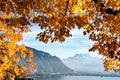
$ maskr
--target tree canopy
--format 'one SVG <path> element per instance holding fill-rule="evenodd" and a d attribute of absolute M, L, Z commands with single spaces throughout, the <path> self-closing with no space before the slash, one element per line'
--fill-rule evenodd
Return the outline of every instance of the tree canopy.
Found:
<path fill-rule="evenodd" d="M 120 21 L 119 23 L 120 17 L 120 1 L 118 0 L 0 0 L 0 79 L 7 80 L 14 80 L 15 77 L 28 72 L 28 68 L 33 68 L 35 65 L 31 59 L 33 55 L 32 51 L 27 49 L 24 44 L 22 45 L 17 45 L 17 43 L 23 39 L 22 34 L 22 33 L 31 31 L 30 30 L 30 28 L 32 23 L 37 24 L 39 25 L 41 30 L 42 30 L 36 37 L 36 39 L 45 43 L 48 43 L 48 41 L 54 42 L 58 41 L 60 42 L 64 42 L 66 38 L 70 37 L 73 35 L 69 32 L 76 27 L 79 29 L 83 28 L 84 30 L 83 34 L 85 35 L 89 35 L 89 39 L 93 41 L 94 43 L 93 47 L 88 50 L 91 51 L 95 51 L 97 50 L 104 58 L 104 66 L 106 71 L 111 70 L 113 70 L 117 72 L 120 72 L 120 68 L 119 70 L 120 64 Z M 23 64 L 18 64 L 18 62 L 23 58 L 27 61 Z"/>

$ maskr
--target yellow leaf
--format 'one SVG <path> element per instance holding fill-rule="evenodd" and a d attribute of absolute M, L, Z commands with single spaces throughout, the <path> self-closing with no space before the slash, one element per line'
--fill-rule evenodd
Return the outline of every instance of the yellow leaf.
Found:
<path fill-rule="evenodd" d="M 82 28 L 86 29 L 90 26 L 86 25 Z"/>

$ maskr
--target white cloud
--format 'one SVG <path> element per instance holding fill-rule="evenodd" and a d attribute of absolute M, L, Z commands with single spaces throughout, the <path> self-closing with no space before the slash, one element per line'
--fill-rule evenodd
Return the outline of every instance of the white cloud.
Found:
<path fill-rule="evenodd" d="M 19 43 L 25 43 L 25 45 L 31 47 L 35 48 L 39 50 L 44 50 L 42 51 L 48 52 L 53 55 L 55 55 L 61 58 L 64 58 L 75 55 L 77 53 L 90 53 L 88 52 L 89 46 L 91 46 L 93 44 L 88 38 L 88 36 L 84 36 L 82 32 L 83 30 L 81 31 L 77 29 L 72 30 L 71 33 L 74 35 L 70 38 L 66 39 L 67 40 L 63 43 L 62 44 L 58 42 L 54 43 L 50 43 L 46 44 L 43 43 L 38 41 L 38 40 L 35 39 L 36 36 L 40 31 L 39 27 L 36 25 L 31 28 L 32 30 L 32 32 L 28 33 L 24 33 L 23 36 L 24 36 L 24 40 Z"/>

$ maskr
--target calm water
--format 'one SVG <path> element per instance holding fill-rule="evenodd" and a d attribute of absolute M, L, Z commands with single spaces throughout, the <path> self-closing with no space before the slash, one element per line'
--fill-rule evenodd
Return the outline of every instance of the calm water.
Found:
<path fill-rule="evenodd" d="M 103 77 L 89 76 L 65 76 L 63 77 L 52 77 L 38 78 L 34 80 L 120 80 L 120 77 Z"/>

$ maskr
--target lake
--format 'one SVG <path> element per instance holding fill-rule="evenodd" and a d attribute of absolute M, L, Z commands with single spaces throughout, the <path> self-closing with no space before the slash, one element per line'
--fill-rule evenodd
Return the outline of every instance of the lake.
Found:
<path fill-rule="evenodd" d="M 45 77 L 37 78 L 34 80 L 120 80 L 120 77 L 107 77 L 93 76 L 63 76 L 59 77 Z"/>

